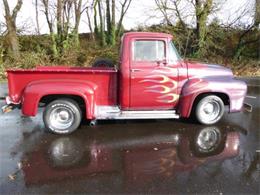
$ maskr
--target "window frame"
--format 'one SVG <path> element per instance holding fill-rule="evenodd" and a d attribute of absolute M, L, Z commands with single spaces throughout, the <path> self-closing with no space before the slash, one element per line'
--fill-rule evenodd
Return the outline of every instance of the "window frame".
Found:
<path fill-rule="evenodd" d="M 132 64 L 132 65 L 136 66 L 134 65 L 139 65 L 139 66 L 143 65 L 144 66 L 148 66 L 145 64 L 150 64 L 150 66 L 155 65 L 153 66 L 158 66 L 157 63 L 157 62 L 161 60 L 149 60 L 151 61 L 146 60 L 142 60 L 138 61 L 134 59 L 135 55 L 134 57 L 135 47 L 135 42 L 138 41 L 154 41 L 163 42 L 164 46 L 164 59 L 162 60 L 166 60 L 167 58 L 167 45 L 168 47 L 167 39 L 161 38 L 163 39 L 153 38 L 135 38 L 132 40 L 131 49 L 131 53 L 130 57 Z"/>

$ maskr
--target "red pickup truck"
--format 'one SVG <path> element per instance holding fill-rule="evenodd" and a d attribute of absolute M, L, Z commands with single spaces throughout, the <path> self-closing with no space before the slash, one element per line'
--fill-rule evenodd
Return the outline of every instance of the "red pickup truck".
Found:
<path fill-rule="evenodd" d="M 214 124 L 222 118 L 225 106 L 229 107 L 229 112 L 236 112 L 242 109 L 247 87 L 244 82 L 234 78 L 232 71 L 222 66 L 205 64 L 185 61 L 181 59 L 172 41 L 172 36 L 168 34 L 144 32 L 131 32 L 123 35 L 119 63 L 119 68 L 103 67 L 82 68 L 74 67 L 39 67 L 28 70 L 8 70 L 9 95 L 6 99 L 7 106 L 3 107 L 4 112 L 16 107 L 21 108 L 24 116 L 36 116 L 39 105 L 46 105 L 43 115 L 43 120 L 47 129 L 58 134 L 66 134 L 75 131 L 79 126 L 83 117 L 90 120 L 93 125 L 97 119 L 135 119 L 187 118 L 194 115 L 201 124 Z"/>

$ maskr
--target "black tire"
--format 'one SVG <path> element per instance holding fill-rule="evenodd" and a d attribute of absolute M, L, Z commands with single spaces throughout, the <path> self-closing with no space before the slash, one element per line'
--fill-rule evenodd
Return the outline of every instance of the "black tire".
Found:
<path fill-rule="evenodd" d="M 47 105 L 44 111 L 43 115 L 43 119 L 46 129 L 51 132 L 57 134 L 69 134 L 75 131 L 79 126 L 81 122 L 82 117 L 82 113 L 80 108 L 77 102 L 71 99 L 60 99 L 53 101 Z"/>
<path fill-rule="evenodd" d="M 112 60 L 105 58 L 100 58 L 96 60 L 95 60 L 92 66 L 93 67 L 114 67 L 114 64 Z"/>
<path fill-rule="evenodd" d="M 213 95 L 209 95 L 204 97 L 197 103 L 195 111 L 195 116 L 198 122 L 199 122 L 202 124 L 211 125 L 216 123 L 223 117 L 224 111 L 225 109 L 224 104 L 221 98 L 217 96 Z"/>

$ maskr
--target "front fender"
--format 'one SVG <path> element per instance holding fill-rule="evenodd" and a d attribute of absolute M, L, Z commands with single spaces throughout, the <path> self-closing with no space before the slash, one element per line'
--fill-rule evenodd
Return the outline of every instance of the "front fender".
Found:
<path fill-rule="evenodd" d="M 247 91 L 247 87 L 244 81 L 237 80 L 231 77 L 219 78 L 215 78 L 209 77 L 207 78 L 197 78 L 189 79 L 184 85 L 181 94 L 180 102 L 178 112 L 179 110 L 180 115 L 185 118 L 190 116 L 193 104 L 196 98 L 197 97 L 201 94 L 206 93 L 211 93 L 224 94 L 228 96 L 229 100 L 229 112 L 236 112 L 241 110 L 243 105 L 244 99 Z"/>
<path fill-rule="evenodd" d="M 86 106 L 86 118 L 92 119 L 94 117 L 95 103 L 95 90 L 97 89 L 97 85 L 91 82 L 85 81 L 81 81 L 69 80 L 66 79 L 62 80 L 48 80 L 34 81 L 28 84 L 25 89 L 23 94 L 22 101 L 22 113 L 27 116 L 33 116 L 37 115 L 39 102 L 42 97 L 49 95 L 73 95 L 81 97 L 84 101 Z"/>

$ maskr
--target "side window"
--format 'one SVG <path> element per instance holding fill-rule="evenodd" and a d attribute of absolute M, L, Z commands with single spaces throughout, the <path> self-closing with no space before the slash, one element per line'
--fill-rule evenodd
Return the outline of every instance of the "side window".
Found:
<path fill-rule="evenodd" d="M 138 40 L 134 42 L 133 49 L 133 60 L 138 62 L 145 61 L 159 61 L 165 59 L 165 43 L 164 41 L 150 40 Z"/>

